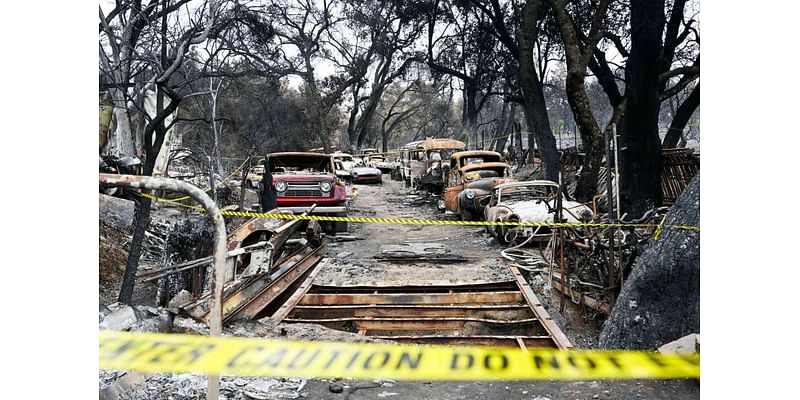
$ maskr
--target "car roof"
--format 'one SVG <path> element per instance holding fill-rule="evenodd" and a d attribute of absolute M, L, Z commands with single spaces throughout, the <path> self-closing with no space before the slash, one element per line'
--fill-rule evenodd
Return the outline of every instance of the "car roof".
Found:
<path fill-rule="evenodd" d="M 512 168 L 509 164 L 501 162 L 487 162 L 485 163 L 469 164 L 459 169 L 460 171 L 467 172 L 475 170 L 479 170 L 499 167 L 508 168 Z"/>
<path fill-rule="evenodd" d="M 272 157 L 295 156 L 304 156 L 322 158 L 329 158 L 332 156 L 328 154 L 309 152 L 277 152 L 275 153 L 269 153 L 266 157 Z"/>
<path fill-rule="evenodd" d="M 500 153 L 494 151 L 480 150 L 472 150 L 468 151 L 462 151 L 454 153 L 450 156 L 453 158 L 460 158 L 474 156 L 480 156 L 487 155 L 499 157 L 502 157 Z"/>

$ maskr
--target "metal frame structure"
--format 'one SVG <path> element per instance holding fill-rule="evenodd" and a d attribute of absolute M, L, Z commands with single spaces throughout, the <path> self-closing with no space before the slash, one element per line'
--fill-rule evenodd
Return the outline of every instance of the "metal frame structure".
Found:
<path fill-rule="evenodd" d="M 319 324 L 330 328 L 403 343 L 481 345 L 570 349 L 572 345 L 550 316 L 516 267 L 509 267 L 514 279 L 502 282 L 443 284 L 427 286 L 401 285 L 337 286 L 314 285 L 313 281 L 319 271 L 327 263 L 323 262 L 314 269 L 296 292 L 271 318 L 277 322 Z"/>
<path fill-rule="evenodd" d="M 149 190 L 167 190 L 187 194 L 200 203 L 206 210 L 214 226 L 214 258 L 211 288 L 213 299 L 210 315 L 210 336 L 221 336 L 222 330 L 222 290 L 225 279 L 226 249 L 226 231 L 223 217 L 216 203 L 201 189 L 188 183 L 174 179 L 145 176 L 106 174 L 100 173 L 99 178 L 100 186 L 115 187 L 124 187 Z M 219 391 L 219 375 L 209 375 L 207 399 L 218 399 Z"/>

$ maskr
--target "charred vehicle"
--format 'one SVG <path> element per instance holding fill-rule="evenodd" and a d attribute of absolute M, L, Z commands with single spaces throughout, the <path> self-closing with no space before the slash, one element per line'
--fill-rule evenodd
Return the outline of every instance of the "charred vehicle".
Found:
<path fill-rule="evenodd" d="M 271 186 L 268 186 L 267 172 L 259 187 L 262 209 L 269 203 L 267 196 L 274 192 L 276 198 L 277 208 L 282 211 L 303 212 L 312 204 L 318 204 L 312 214 L 334 216 L 347 216 L 346 186 L 335 174 L 336 170 L 333 158 L 328 154 L 293 152 L 275 153 L 267 155 L 265 162 L 272 179 Z M 339 231 L 347 231 L 346 223 L 335 222 L 332 230 Z"/>
<path fill-rule="evenodd" d="M 340 161 L 342 166 L 344 170 L 348 171 L 352 168 L 356 166 L 358 161 L 359 161 L 350 154 L 341 152 L 335 152 L 331 154 L 335 161 Z"/>
<path fill-rule="evenodd" d="M 500 184 L 508 182 L 512 180 L 511 166 L 503 162 L 500 154 L 492 151 L 465 151 L 455 153 L 451 156 L 449 164 L 442 169 L 448 178 L 444 192 L 445 209 L 459 214 L 461 220 L 471 220 L 483 218 L 483 209 L 488 204 L 494 187 Z"/>
<path fill-rule="evenodd" d="M 452 139 L 428 139 L 421 141 L 411 142 L 401 148 L 401 174 L 404 181 L 412 187 L 421 189 L 433 194 L 440 195 L 444 186 L 446 177 L 443 173 L 443 168 L 453 153 L 465 150 L 466 146 L 463 142 Z"/>
<path fill-rule="evenodd" d="M 358 166 L 360 167 L 355 167 L 350 170 L 351 179 L 353 183 L 382 183 L 382 174 L 381 170 L 373 167 L 367 166 Z"/>
<path fill-rule="evenodd" d="M 248 172 L 246 176 L 245 181 L 246 186 L 254 188 L 258 188 L 263 176 L 264 172 L 264 160 L 260 160 L 259 163 L 252 167 Z"/>
<path fill-rule="evenodd" d="M 379 169 L 383 173 L 390 173 L 394 167 L 394 163 L 387 161 L 386 157 L 374 155 L 370 155 L 368 160 L 367 165 L 368 166 Z"/>
<path fill-rule="evenodd" d="M 485 217 L 487 221 L 502 222 L 554 223 L 558 205 L 557 198 L 560 189 L 555 182 L 543 180 L 502 183 L 495 187 L 491 197 L 485 209 Z M 516 243 L 529 240 L 536 241 L 548 240 L 553 231 L 548 227 L 487 226 L 488 231 L 502 244 Z M 563 222 L 574 223 L 589 222 L 594 216 L 590 208 L 580 203 L 567 200 L 562 194 L 561 205 Z"/>
<path fill-rule="evenodd" d="M 346 181 L 350 181 L 351 180 L 351 176 L 349 170 L 344 167 L 341 161 L 336 161 L 334 162 L 335 166 L 335 174 L 338 178 Z"/>

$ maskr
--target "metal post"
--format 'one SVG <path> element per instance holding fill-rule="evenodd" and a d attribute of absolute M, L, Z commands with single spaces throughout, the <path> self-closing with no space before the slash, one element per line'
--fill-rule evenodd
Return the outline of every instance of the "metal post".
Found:
<path fill-rule="evenodd" d="M 560 258 L 561 284 L 562 288 L 560 299 L 560 304 L 559 311 L 563 314 L 565 305 L 565 295 L 566 291 L 569 287 L 569 283 L 564 251 L 564 227 L 558 227 L 559 236 Z M 559 170 L 558 181 L 558 185 L 556 203 L 556 208 L 555 223 L 563 223 L 562 178 L 561 173 Z"/>
<path fill-rule="evenodd" d="M 614 203 L 612 179 L 613 175 L 611 165 L 611 140 L 608 129 L 604 130 L 605 138 L 606 162 L 607 180 L 606 184 L 607 200 L 607 209 L 608 219 L 610 223 L 615 223 L 614 212 Z M 608 261 L 608 294 L 610 307 L 613 308 L 615 301 L 615 297 L 614 286 L 616 281 L 614 268 L 615 268 L 614 258 L 615 256 L 614 229 L 607 229 L 609 242 Z"/>
<path fill-rule="evenodd" d="M 619 172 L 618 155 L 619 155 L 618 150 L 617 138 L 616 125 L 612 125 L 612 139 L 614 158 L 615 177 L 614 186 L 615 192 L 614 192 L 616 203 L 616 222 L 621 221 L 620 200 L 620 196 L 619 192 L 620 188 Z M 624 273 L 622 261 L 622 246 L 619 250 L 620 271 L 619 278 L 620 291 L 621 291 L 624 283 Z M 616 229 L 617 235 L 621 231 L 618 226 Z"/>
<path fill-rule="evenodd" d="M 220 210 L 214 201 L 201 189 L 188 183 L 174 179 L 143 176 L 108 174 L 99 174 L 100 185 L 114 187 L 126 187 L 140 189 L 173 191 L 187 194 L 200 203 L 206 210 L 214 226 L 214 273 L 211 285 L 213 300 L 211 308 L 210 336 L 221 336 L 222 330 L 222 292 L 224 280 L 224 268 L 226 260 L 226 231 L 224 221 Z M 207 400 L 218 400 L 219 392 L 219 375 L 209 375 Z"/>

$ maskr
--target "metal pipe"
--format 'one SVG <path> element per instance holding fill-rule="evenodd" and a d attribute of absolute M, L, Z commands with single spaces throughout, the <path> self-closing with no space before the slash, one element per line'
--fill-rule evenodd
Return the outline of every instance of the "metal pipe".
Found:
<path fill-rule="evenodd" d="M 562 184 L 562 179 L 561 172 L 559 172 L 558 179 L 558 184 L 556 206 L 556 213 L 555 218 L 559 224 L 563 222 L 563 217 Z M 558 228 L 559 234 L 560 258 L 560 269 L 562 278 L 567 280 L 567 271 L 565 262 L 564 247 L 564 227 Z M 559 311 L 563 314 L 565 303 L 565 295 L 562 291 L 560 298 L 560 306 Z"/>
<path fill-rule="evenodd" d="M 612 126 L 613 153 L 614 152 L 615 175 L 617 178 L 614 182 L 615 195 L 616 203 L 616 214 L 617 220 L 620 220 L 620 206 L 619 183 L 619 175 L 618 154 L 617 139 L 616 126 Z"/>
<path fill-rule="evenodd" d="M 211 290 L 213 294 L 213 301 L 211 309 L 210 326 L 210 336 L 221 336 L 222 330 L 222 309 L 221 304 L 224 279 L 224 268 L 226 256 L 226 233 L 225 224 L 220 210 L 214 201 L 201 189 L 188 183 L 174 179 L 145 176 L 141 176 L 110 174 L 99 174 L 100 185 L 114 187 L 125 187 L 150 190 L 168 190 L 188 194 L 205 208 L 214 226 L 214 273 L 211 284 Z M 219 375 L 209 375 L 207 399 L 212 400 L 218 399 L 219 393 Z"/>
<path fill-rule="evenodd" d="M 614 210 L 614 193 L 612 182 L 614 175 L 611 168 L 611 143 L 612 139 L 609 135 L 609 129 L 604 130 L 605 138 L 606 162 L 607 180 L 606 184 L 607 200 L 607 214 L 610 223 L 615 223 Z M 615 256 L 614 229 L 608 229 L 608 239 L 610 246 L 608 253 L 608 294 L 609 302 L 613 308 L 615 301 L 615 293 L 613 287 L 616 281 L 615 274 L 615 264 L 614 260 Z"/>

